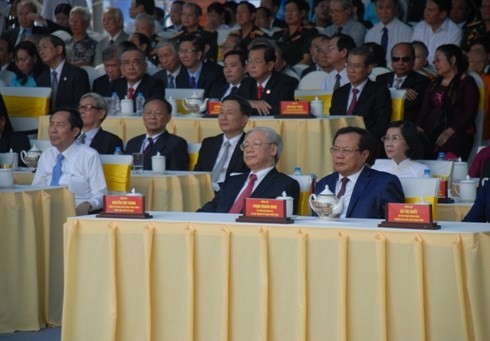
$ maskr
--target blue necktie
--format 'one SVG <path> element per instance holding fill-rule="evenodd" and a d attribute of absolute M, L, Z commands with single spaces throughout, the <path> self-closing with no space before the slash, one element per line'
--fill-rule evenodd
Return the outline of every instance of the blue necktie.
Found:
<path fill-rule="evenodd" d="M 384 48 L 385 52 L 386 53 L 388 46 L 388 29 L 385 27 L 383 27 L 383 31 L 381 39 L 381 43 L 380 45 Z"/>
<path fill-rule="evenodd" d="M 61 154 L 58 154 L 55 166 L 53 168 L 51 184 L 51 186 L 59 186 L 59 181 L 61 177 L 62 173 L 62 162 L 64 158 L 63 154 L 59 153 Z"/>
<path fill-rule="evenodd" d="M 174 76 L 170 74 L 168 74 L 168 86 L 166 87 L 171 88 L 175 88 L 174 80 Z"/>

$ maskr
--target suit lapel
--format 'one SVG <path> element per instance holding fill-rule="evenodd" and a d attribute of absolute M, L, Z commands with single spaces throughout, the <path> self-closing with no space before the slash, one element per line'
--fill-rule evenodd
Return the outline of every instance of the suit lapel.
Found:
<path fill-rule="evenodd" d="M 364 191 L 366 187 L 369 183 L 371 179 L 371 173 L 369 169 L 365 166 L 358 178 L 355 185 L 350 201 L 346 216 L 350 216 L 352 211 L 364 192 Z"/>
<path fill-rule="evenodd" d="M 245 137 L 245 133 L 243 133 L 234 150 L 228 166 L 227 173 L 227 175 L 229 175 L 232 168 L 234 168 L 233 166 L 242 160 L 243 160 L 243 154 L 241 153 L 240 146 L 243 142 Z"/>
<path fill-rule="evenodd" d="M 277 169 L 273 168 L 264 178 L 253 192 L 251 196 L 251 197 L 255 198 L 259 198 L 263 196 L 267 191 L 268 188 L 274 184 L 274 180 L 278 173 Z"/>

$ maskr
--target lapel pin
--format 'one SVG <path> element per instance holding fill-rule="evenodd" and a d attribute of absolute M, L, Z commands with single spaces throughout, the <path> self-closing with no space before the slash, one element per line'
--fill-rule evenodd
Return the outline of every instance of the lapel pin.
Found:
<path fill-rule="evenodd" d="M 266 94 L 270 94 L 271 92 L 269 88 L 267 91 L 266 89 Z"/>
<path fill-rule="evenodd" d="M 63 80 L 66 81 L 67 81 L 67 77 L 64 77 Z"/>

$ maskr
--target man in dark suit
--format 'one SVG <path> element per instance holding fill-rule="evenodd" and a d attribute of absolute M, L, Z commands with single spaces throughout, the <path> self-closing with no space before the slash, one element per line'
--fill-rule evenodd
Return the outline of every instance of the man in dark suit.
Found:
<path fill-rule="evenodd" d="M 140 92 L 146 99 L 156 97 L 164 99 L 165 95 L 165 89 L 162 81 L 154 78 L 145 73 L 147 69 L 146 57 L 143 52 L 137 49 L 129 49 L 122 54 L 121 59 L 121 69 L 123 77 L 114 82 L 112 91 L 117 92 L 120 99 L 126 98 L 133 99 L 134 109 L 136 112 L 136 103 L 135 99 Z"/>
<path fill-rule="evenodd" d="M 473 205 L 470 210 L 464 218 L 462 222 L 480 222 L 484 223 L 486 222 L 490 222 L 490 185 L 486 184 L 479 189 L 478 193 Z"/>
<path fill-rule="evenodd" d="M 282 139 L 275 131 L 267 127 L 256 127 L 248 132 L 242 145 L 243 154 L 245 164 L 250 168 L 250 172 L 245 174 L 234 176 L 230 176 L 223 184 L 220 190 L 213 199 L 197 211 L 202 212 L 241 213 L 243 209 L 244 199 L 249 197 L 256 198 L 275 198 L 282 195 L 283 192 L 294 199 L 294 209 L 297 206 L 299 194 L 299 186 L 298 182 L 287 175 L 278 172 L 275 167 L 282 151 Z"/>
<path fill-rule="evenodd" d="M 224 80 L 223 69 L 220 65 L 212 61 L 208 61 L 204 62 L 205 44 L 204 40 L 198 34 L 190 34 L 180 38 L 178 54 L 181 63 L 187 70 L 187 72 L 182 72 L 176 80 L 176 88 L 195 88 L 204 89 L 204 97 L 209 97 L 209 93 L 212 86 Z"/>
<path fill-rule="evenodd" d="M 347 62 L 347 70 L 350 83 L 347 84 L 334 91 L 330 111 L 330 115 L 355 115 L 363 117 L 366 129 L 374 135 L 379 140 L 384 133 L 391 116 L 391 98 L 390 93 L 386 85 L 370 81 L 368 76 L 372 69 L 373 65 L 373 56 L 370 50 L 362 47 L 350 50 Z"/>
<path fill-rule="evenodd" d="M 294 100 L 294 91 L 299 83 L 296 79 L 275 71 L 276 52 L 272 46 L 262 45 L 255 45 L 249 50 L 248 57 L 248 71 L 250 78 L 245 78 L 237 92 L 237 94 L 249 100 L 249 102 L 254 110 L 253 115 L 275 115 L 279 114 L 280 101 L 290 101 Z"/>
<path fill-rule="evenodd" d="M 93 91 L 104 97 L 112 97 L 112 92 L 113 84 L 116 80 L 120 79 L 122 75 L 121 70 L 121 49 L 117 46 L 114 45 L 109 47 L 102 52 L 102 59 L 105 71 L 105 75 L 101 76 L 94 80 L 93 87 Z"/>
<path fill-rule="evenodd" d="M 146 171 L 152 169 L 151 157 L 158 153 L 166 157 L 166 170 L 188 170 L 189 159 L 187 142 L 181 137 L 171 134 L 166 130 L 166 126 L 170 120 L 172 108 L 169 102 L 163 98 L 149 98 L 144 105 L 143 120 L 147 133 L 133 138 L 128 141 L 125 152 L 127 154 L 140 153 L 144 153 L 144 163 L 143 167 Z"/>
<path fill-rule="evenodd" d="M 27 151 L 31 148 L 29 138 L 24 134 L 19 132 L 15 132 L 9 119 L 5 104 L 1 95 L 0 96 L 0 153 L 7 153 L 11 150 L 16 153 L 19 153 L 23 150 Z M 21 166 L 25 166 L 23 162 L 19 158 L 19 163 Z"/>
<path fill-rule="evenodd" d="M 104 30 L 107 32 L 108 36 L 104 38 L 97 43 L 94 61 L 94 67 L 102 63 L 103 63 L 103 51 L 112 46 L 117 45 L 122 42 L 128 40 L 129 35 L 123 31 L 124 25 L 124 19 L 123 14 L 120 8 L 111 7 L 106 9 L 103 15 L 103 21 L 102 21 Z"/>
<path fill-rule="evenodd" d="M 96 93 L 88 93 L 83 95 L 80 101 L 79 109 L 83 123 L 81 134 L 78 137 L 78 142 L 86 145 L 96 150 L 101 154 L 114 154 L 116 147 L 123 149 L 123 142 L 119 137 L 102 129 L 101 124 L 106 117 L 108 112 L 107 103 L 103 97 Z"/>
<path fill-rule="evenodd" d="M 153 77 L 162 80 L 164 84 L 165 88 L 176 88 L 176 79 L 182 79 L 183 76 L 179 75 L 187 72 L 180 62 L 178 54 L 178 47 L 174 40 L 164 40 L 158 44 L 156 49 L 160 64 L 161 70 L 154 74 Z"/>
<path fill-rule="evenodd" d="M 373 152 L 376 142 L 371 134 L 362 128 L 352 127 L 346 127 L 338 130 L 335 136 L 331 150 L 335 172 L 321 179 L 316 186 L 317 194 L 325 190 L 326 186 L 334 193 L 343 200 L 343 209 L 341 213 L 341 218 L 385 218 L 385 208 L 387 203 L 404 203 L 403 189 L 399 180 L 395 175 L 370 169 L 367 163 Z"/>
<path fill-rule="evenodd" d="M 33 35 L 43 35 L 49 33 L 46 27 L 34 26 L 35 17 L 37 16 L 38 10 L 36 5 L 34 1 L 30 0 L 21 1 L 17 7 L 17 17 L 19 22 L 19 26 L 15 28 L 8 30 L 2 35 L 14 46 L 32 36 Z"/>
<path fill-rule="evenodd" d="M 214 98 L 221 100 L 229 95 L 237 92 L 240 87 L 242 82 L 246 75 L 246 52 L 239 50 L 233 50 L 226 53 L 224 57 L 224 63 L 223 72 L 225 80 L 213 86 L 210 91 L 209 98 Z"/>
<path fill-rule="evenodd" d="M 414 70 L 415 60 L 415 51 L 413 47 L 410 43 L 397 43 L 392 49 L 391 54 L 392 68 L 394 72 L 378 75 L 375 81 L 386 85 L 390 88 L 403 89 L 407 90 L 404 106 L 404 119 L 416 123 L 417 121 L 417 116 L 421 109 L 426 89 L 430 82 L 429 78 L 422 75 Z"/>
<path fill-rule="evenodd" d="M 243 157 L 243 153 L 239 146 L 243 143 L 245 135 L 243 131 L 247 123 L 252 110 L 247 101 L 240 97 L 235 95 L 230 95 L 224 99 L 221 105 L 221 110 L 218 119 L 220 129 L 223 133 L 212 137 L 208 137 L 203 140 L 199 153 L 197 162 L 194 169 L 196 171 L 205 171 L 212 172 L 212 180 L 215 191 L 219 191 L 221 184 L 229 177 L 231 173 L 245 173 L 249 171 L 248 167 L 244 162 Z"/>
<path fill-rule="evenodd" d="M 82 69 L 72 65 L 66 61 L 66 50 L 64 41 L 57 36 L 52 35 L 41 38 L 38 47 L 41 60 L 50 68 L 45 70 L 37 77 L 36 82 L 39 87 L 52 87 L 50 109 L 51 114 L 55 108 L 65 106 L 75 108 L 79 103 L 81 96 L 90 91 L 90 85 L 87 73 Z"/>

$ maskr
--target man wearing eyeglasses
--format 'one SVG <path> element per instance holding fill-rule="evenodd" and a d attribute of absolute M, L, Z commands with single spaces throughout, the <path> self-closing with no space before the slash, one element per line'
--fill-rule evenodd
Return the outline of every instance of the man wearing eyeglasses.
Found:
<path fill-rule="evenodd" d="M 223 183 L 221 189 L 211 201 L 205 204 L 198 212 L 239 213 L 243 211 L 244 203 L 244 199 L 249 197 L 256 198 L 275 198 L 282 195 L 283 192 L 294 199 L 294 208 L 296 208 L 299 195 L 299 185 L 297 181 L 287 175 L 279 172 L 275 167 L 279 159 L 283 147 L 281 137 L 273 129 L 266 127 L 256 127 L 247 132 L 244 141 L 241 145 L 243 152 L 243 158 L 246 165 L 250 168 L 250 172 L 241 175 L 231 176 Z"/>
<path fill-rule="evenodd" d="M 395 175 L 374 170 L 369 167 L 376 144 L 374 137 L 364 129 L 356 127 L 345 127 L 337 131 L 333 141 L 333 145 L 330 149 L 333 161 L 335 172 L 321 179 L 316 186 L 316 194 L 320 193 L 327 188 L 343 200 L 343 209 L 341 213 L 341 218 L 373 218 L 380 219 L 385 218 L 385 208 L 387 203 L 404 203 L 403 189 L 399 180 Z"/>
<path fill-rule="evenodd" d="M 122 139 L 113 134 L 102 129 L 101 125 L 107 115 L 108 110 L 106 101 L 103 97 L 96 93 L 88 93 L 83 95 L 80 101 L 79 109 L 83 123 L 82 131 L 77 139 L 79 143 L 87 145 L 96 150 L 101 154 L 113 154 L 117 146 L 120 147 L 122 152 L 123 144 Z"/>
<path fill-rule="evenodd" d="M 419 73 L 414 70 L 415 62 L 415 51 L 413 47 L 410 43 L 399 43 L 394 46 L 391 52 L 391 60 L 393 72 L 391 72 L 377 76 L 376 81 L 387 85 L 389 88 L 402 89 L 406 90 L 406 96 L 404 104 L 404 120 L 410 121 L 416 123 L 418 114 L 421 109 L 425 91 L 430 82 L 429 78 Z"/>

